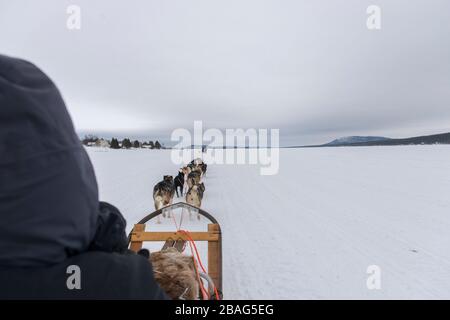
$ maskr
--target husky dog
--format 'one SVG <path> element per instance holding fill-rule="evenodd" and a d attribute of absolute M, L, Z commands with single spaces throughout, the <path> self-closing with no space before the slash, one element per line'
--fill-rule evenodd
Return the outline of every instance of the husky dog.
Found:
<path fill-rule="evenodd" d="M 187 184 L 190 189 L 193 185 L 197 185 L 201 183 L 201 176 L 200 172 L 196 171 L 193 171 L 188 174 Z"/>
<path fill-rule="evenodd" d="M 203 163 L 199 165 L 200 167 L 202 172 L 202 176 L 204 176 L 206 174 L 207 168 L 207 164 L 205 163 Z"/>
<path fill-rule="evenodd" d="M 186 166 L 189 168 L 190 172 L 197 170 L 196 169 L 196 165 L 192 163 L 190 163 Z"/>
<path fill-rule="evenodd" d="M 191 171 L 191 168 L 188 166 L 184 167 L 182 169 L 184 176 L 184 186 L 182 195 L 185 195 L 187 193 L 188 189 L 188 185 L 187 180 L 188 182 L 188 176 Z"/>
<path fill-rule="evenodd" d="M 203 160 L 201 158 L 197 158 L 193 160 L 190 162 L 190 164 L 195 165 L 199 165 L 203 163 Z"/>
<path fill-rule="evenodd" d="M 185 181 L 185 175 L 182 167 L 182 169 L 179 170 L 178 174 L 175 178 L 174 181 L 174 185 L 177 197 L 183 196 L 183 192 Z M 178 189 L 180 189 L 180 194 L 179 196 Z"/>
<path fill-rule="evenodd" d="M 172 176 L 164 176 L 164 180 L 159 182 L 154 186 L 153 193 L 154 202 L 156 211 L 164 207 L 172 204 L 173 199 L 175 192 L 175 190 Z M 159 215 L 156 223 L 160 223 Z M 166 213 L 163 213 L 164 218 Z"/>
<path fill-rule="evenodd" d="M 174 179 L 173 176 L 169 175 L 164 175 L 163 177 L 163 181 L 165 181 L 169 183 L 173 183 L 172 184 L 174 183 Z"/>
<path fill-rule="evenodd" d="M 191 171 L 191 168 L 188 166 L 186 166 L 182 168 L 183 173 L 187 176 Z"/>
<path fill-rule="evenodd" d="M 199 171 L 202 177 L 206 172 L 207 167 L 206 163 L 204 163 L 202 159 L 198 158 L 191 161 L 188 166 L 190 167 L 192 171 Z"/>
<path fill-rule="evenodd" d="M 186 195 L 186 202 L 189 204 L 198 208 L 200 209 L 204 191 L 204 187 L 203 183 L 200 185 L 194 185 L 190 187 Z M 189 218 L 192 219 L 192 214 L 190 209 L 188 209 L 189 213 Z M 197 215 L 198 220 L 200 220 L 200 214 Z"/>
<path fill-rule="evenodd" d="M 143 250 L 142 249 L 139 253 L 151 261 L 153 268 L 155 279 L 161 287 L 167 294 L 171 298 L 175 300 L 195 300 L 199 298 L 200 289 L 198 281 L 196 277 L 195 264 L 192 256 L 183 255 L 174 248 L 169 248 L 162 251 L 142 254 Z"/>

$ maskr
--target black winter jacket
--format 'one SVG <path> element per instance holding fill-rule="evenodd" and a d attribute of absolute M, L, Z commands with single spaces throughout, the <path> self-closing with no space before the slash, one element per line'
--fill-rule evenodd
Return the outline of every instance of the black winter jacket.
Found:
<path fill-rule="evenodd" d="M 96 178 L 90 161 L 74 130 L 73 125 L 60 93 L 53 83 L 42 71 L 32 64 L 22 60 L 0 55 L 0 298 L 91 299 L 165 299 L 165 295 L 154 280 L 151 265 L 144 257 L 126 252 L 125 221 L 118 210 L 107 204 L 99 203 Z"/>

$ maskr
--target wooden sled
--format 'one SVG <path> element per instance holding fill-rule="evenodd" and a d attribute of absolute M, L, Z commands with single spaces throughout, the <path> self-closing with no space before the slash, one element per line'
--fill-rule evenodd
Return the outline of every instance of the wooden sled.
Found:
<path fill-rule="evenodd" d="M 219 293 L 220 299 L 222 299 L 223 292 L 222 287 L 222 238 L 220 226 L 216 219 L 209 213 L 199 208 L 197 208 L 186 203 L 180 202 L 153 212 L 142 219 L 134 226 L 129 236 L 129 249 L 137 253 L 142 248 L 143 242 L 148 241 L 156 242 L 161 241 L 165 242 L 163 249 L 170 247 L 174 247 L 181 251 L 185 243 L 188 239 L 186 234 L 182 232 L 176 232 L 146 231 L 146 222 L 168 211 L 180 208 L 184 208 L 201 215 L 208 219 L 210 222 L 207 227 L 207 231 L 201 232 L 190 232 L 189 234 L 193 241 L 208 241 L 207 258 L 208 263 L 207 270 L 208 275 L 204 275 L 206 280 L 213 282 Z"/>

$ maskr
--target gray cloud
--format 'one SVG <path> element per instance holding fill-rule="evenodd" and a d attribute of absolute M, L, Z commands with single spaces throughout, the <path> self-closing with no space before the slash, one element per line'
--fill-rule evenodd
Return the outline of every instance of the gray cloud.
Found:
<path fill-rule="evenodd" d="M 231 128 L 235 127 L 280 128 L 284 144 L 319 143 L 342 135 L 359 134 L 379 134 L 403 136 L 450 130 L 450 18 L 450 2 L 445 0 L 421 1 L 375 1 L 382 9 L 382 30 L 369 32 L 366 27 L 366 9 L 373 1 L 358 0 L 294 1 L 229 0 L 225 1 L 200 0 L 154 1 L 59 0 L 15 1 L 0 0 L 0 52 L 25 58 L 36 63 L 53 77 L 63 94 L 79 131 L 142 136 L 167 135 L 176 127 L 191 128 L 194 120 L 203 120 L 206 127 Z M 69 32 L 66 27 L 66 9 L 69 4 L 78 4 L 82 11 L 82 30 Z"/>

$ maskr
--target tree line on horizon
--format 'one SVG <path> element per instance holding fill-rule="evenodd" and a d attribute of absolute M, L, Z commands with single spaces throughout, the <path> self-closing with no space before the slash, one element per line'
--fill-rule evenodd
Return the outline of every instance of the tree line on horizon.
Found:
<path fill-rule="evenodd" d="M 142 142 L 138 140 L 131 141 L 129 138 L 125 138 L 120 141 L 116 138 L 113 137 L 111 140 L 103 139 L 93 135 L 86 135 L 81 141 L 83 145 L 88 146 L 95 145 L 104 146 L 108 147 L 112 149 L 120 149 L 141 148 L 156 149 L 160 149 L 164 147 L 156 140 L 155 142 L 151 141 L 146 141 Z M 105 145 L 102 145 L 102 141 L 106 142 Z"/>

